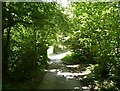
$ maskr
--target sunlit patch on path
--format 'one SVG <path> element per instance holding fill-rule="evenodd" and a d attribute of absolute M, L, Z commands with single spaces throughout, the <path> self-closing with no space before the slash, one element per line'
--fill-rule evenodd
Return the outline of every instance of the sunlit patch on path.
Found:
<path fill-rule="evenodd" d="M 86 88 L 84 86 L 82 89 L 81 81 L 79 81 L 83 78 L 80 78 L 90 73 L 90 70 L 81 71 L 80 73 L 80 71 L 76 72 L 77 71 L 73 71 L 70 69 L 76 69 L 80 70 L 77 68 L 81 66 L 79 65 L 64 65 L 61 60 L 64 57 L 68 54 L 70 54 L 70 52 L 67 52 L 59 54 L 51 55 L 48 56 L 50 60 L 49 63 L 49 69 L 45 70 L 46 72 L 46 74 L 43 80 L 42 85 L 41 83 L 38 87 L 38 89 L 77 89 L 82 90 Z"/>
<path fill-rule="evenodd" d="M 52 60 L 57 60 L 58 62 L 58 60 L 63 58 L 68 54 L 70 54 L 70 51 L 67 52 L 59 54 L 52 55 L 48 55 L 48 59 L 49 58 Z"/>

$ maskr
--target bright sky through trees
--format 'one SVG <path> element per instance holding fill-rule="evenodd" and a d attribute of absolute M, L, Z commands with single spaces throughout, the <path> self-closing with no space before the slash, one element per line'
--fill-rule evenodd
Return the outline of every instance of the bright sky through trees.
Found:
<path fill-rule="evenodd" d="M 68 0 L 61 0 L 63 8 L 64 7 L 70 6 L 69 5 L 69 4 Z"/>

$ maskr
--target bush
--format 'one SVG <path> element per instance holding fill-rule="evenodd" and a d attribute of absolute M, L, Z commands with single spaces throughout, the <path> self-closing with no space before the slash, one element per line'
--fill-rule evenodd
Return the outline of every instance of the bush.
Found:
<path fill-rule="evenodd" d="M 66 56 L 62 59 L 63 63 L 68 64 L 78 64 L 86 62 L 83 60 L 84 57 L 76 54 L 74 53 L 71 54 Z"/>

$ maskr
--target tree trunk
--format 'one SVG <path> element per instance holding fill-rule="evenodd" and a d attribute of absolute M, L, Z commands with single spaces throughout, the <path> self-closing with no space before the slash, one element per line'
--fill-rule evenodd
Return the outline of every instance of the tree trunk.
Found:
<path fill-rule="evenodd" d="M 8 19 L 8 23 L 9 27 L 7 29 L 7 36 L 5 45 L 3 47 L 3 51 L 2 49 L 3 53 L 3 67 L 2 65 L 3 69 L 3 78 L 4 76 L 5 80 L 8 75 L 8 63 L 9 51 L 10 47 L 9 49 L 10 41 L 10 34 L 11 26 L 10 26 L 12 22 L 11 19 L 10 14 L 10 10 L 9 8 Z"/>

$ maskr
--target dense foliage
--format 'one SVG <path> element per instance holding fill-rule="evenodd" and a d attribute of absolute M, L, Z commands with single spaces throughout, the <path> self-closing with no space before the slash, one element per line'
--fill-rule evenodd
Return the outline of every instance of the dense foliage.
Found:
<path fill-rule="evenodd" d="M 91 68 L 92 72 L 89 76 L 88 75 L 89 80 L 93 81 L 94 84 L 96 81 L 96 85 L 98 84 L 101 89 L 107 89 L 111 88 L 112 90 L 115 89 L 120 89 L 120 85 L 119 87 L 120 81 L 120 71 L 119 73 L 120 65 L 120 30 L 119 32 L 120 28 L 120 10 L 119 12 L 120 3 L 116 2 L 96 2 L 92 3 L 88 2 L 84 3 L 75 2 L 77 3 L 73 3 L 70 8 L 73 15 L 72 22 L 73 24 L 72 31 L 69 35 L 70 38 L 66 41 L 66 45 L 72 50 L 73 54 L 71 57 L 68 56 L 63 59 L 66 63 L 67 59 L 69 63 L 70 59 L 71 61 L 76 62 L 75 60 L 78 60 L 77 64 L 78 63 L 85 63 L 92 64 L 95 66 Z"/>
<path fill-rule="evenodd" d="M 46 2 L 17 2 L 3 2 L 2 5 L 2 36 L 3 34 L 2 41 L 3 49 L 2 53 L 3 55 L 2 60 L 3 60 L 2 64 L 3 70 L 3 88 L 6 88 L 8 81 L 21 81 L 25 82 L 25 81 L 30 79 L 37 74 L 38 71 L 42 73 L 43 69 L 48 68 L 48 63 L 47 50 L 51 45 L 55 47 L 55 52 L 58 53 L 62 51 L 66 51 L 71 50 L 72 54 L 67 56 L 63 60 L 64 62 L 70 64 L 91 64 L 91 72 L 84 80 L 88 81 L 91 84 L 97 85 L 101 90 L 116 90 L 120 89 L 120 30 L 120 2 L 88 2 L 82 3 L 76 2 L 72 3 L 69 7 L 65 8 L 61 7 L 61 5 L 55 2 L 48 3 Z M 62 48 L 58 47 L 58 45 L 62 45 Z"/>
<path fill-rule="evenodd" d="M 47 62 L 48 60 L 47 53 L 47 49 L 48 49 L 50 45 L 58 45 L 56 44 L 58 41 L 58 34 L 60 34 L 68 24 L 68 20 L 66 16 L 66 15 L 63 14 L 63 8 L 58 4 L 54 2 L 49 3 L 45 2 L 41 2 L 37 3 L 33 2 L 34 3 L 28 2 L 9 2 L 5 3 L 6 2 L 2 3 L 2 21 L 3 25 L 2 29 L 3 41 L 3 65 L 2 63 L 3 71 L 3 88 L 5 82 L 11 80 L 12 82 L 15 81 L 23 81 L 29 79 L 34 76 L 35 76 L 35 72 L 36 73 L 43 70 L 41 69 L 47 68 L 48 64 Z"/>

